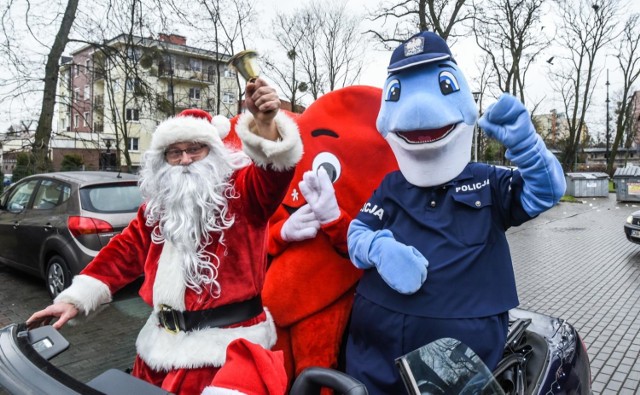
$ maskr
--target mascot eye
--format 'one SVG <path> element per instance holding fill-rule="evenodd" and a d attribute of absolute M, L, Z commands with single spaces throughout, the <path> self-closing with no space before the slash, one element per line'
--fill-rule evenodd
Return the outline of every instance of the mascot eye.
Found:
<path fill-rule="evenodd" d="M 321 166 L 325 169 L 331 180 L 333 184 L 338 180 L 341 174 L 341 165 L 339 160 L 334 154 L 327 152 L 321 152 L 313 159 L 312 170 L 317 171 Z"/>
<path fill-rule="evenodd" d="M 387 84 L 385 93 L 384 98 L 385 96 L 385 101 L 391 101 L 396 102 L 399 100 L 400 96 L 401 87 L 400 86 L 400 81 L 397 79 L 393 79 L 395 80 L 392 80 Z"/>
<path fill-rule="evenodd" d="M 439 83 L 441 91 L 445 96 L 451 93 L 459 91 L 460 89 L 458 82 L 455 76 L 451 72 L 447 71 L 442 71 L 439 76 Z"/>

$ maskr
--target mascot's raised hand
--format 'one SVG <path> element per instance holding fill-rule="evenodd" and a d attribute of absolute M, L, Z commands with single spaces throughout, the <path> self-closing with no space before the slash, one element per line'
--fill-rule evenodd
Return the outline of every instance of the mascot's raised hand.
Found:
<path fill-rule="evenodd" d="M 306 172 L 303 176 L 303 181 L 299 182 L 299 187 L 305 199 L 321 225 L 334 221 L 340 217 L 340 209 L 337 202 L 333 185 L 325 169 L 321 166 L 316 172 L 312 170 Z"/>
<path fill-rule="evenodd" d="M 535 216 L 552 207 L 562 196 L 566 188 L 565 178 L 552 153 L 546 149 L 543 141 L 537 133 L 530 119 L 530 115 L 522 103 L 512 95 L 503 94 L 496 103 L 492 104 L 478 122 L 479 126 L 483 129 L 488 136 L 497 140 L 507 148 L 506 157 L 519 168 L 522 177 L 525 182 L 521 199 L 525 211 L 531 216 Z"/>
<path fill-rule="evenodd" d="M 413 294 L 422 286 L 427 277 L 428 261 L 416 248 L 406 245 L 395 240 L 392 233 L 388 230 L 383 230 L 375 232 L 371 232 L 368 227 L 358 220 L 354 220 L 349 227 L 348 240 L 351 259 L 355 266 L 361 269 L 369 269 L 375 267 L 382 278 L 390 287 L 402 294 Z M 367 257 L 364 260 L 357 257 Z"/>
<path fill-rule="evenodd" d="M 306 204 L 292 214 L 284 223 L 281 229 L 281 236 L 283 240 L 289 242 L 296 241 L 300 241 L 312 238 L 316 236 L 320 228 L 320 224 L 310 206 Z"/>

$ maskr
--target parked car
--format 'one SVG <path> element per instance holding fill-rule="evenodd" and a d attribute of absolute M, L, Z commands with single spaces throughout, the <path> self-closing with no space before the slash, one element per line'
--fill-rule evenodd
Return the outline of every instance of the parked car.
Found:
<path fill-rule="evenodd" d="M 640 211 L 634 211 L 631 215 L 627 217 L 624 227 L 625 234 L 628 240 L 635 243 L 640 244 Z"/>
<path fill-rule="evenodd" d="M 136 175 L 111 172 L 90 171 L 78 172 L 43 173 L 26 177 L 10 186 L 0 197 L 0 262 L 17 269 L 45 279 L 49 295 L 53 298 L 70 285 L 72 277 L 81 271 L 114 236 L 122 231 L 135 216 L 142 200 Z"/>

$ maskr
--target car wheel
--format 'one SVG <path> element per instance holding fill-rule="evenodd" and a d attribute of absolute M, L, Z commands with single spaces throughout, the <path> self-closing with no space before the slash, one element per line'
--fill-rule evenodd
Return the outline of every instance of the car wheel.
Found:
<path fill-rule="evenodd" d="M 53 299 L 71 284 L 71 274 L 66 262 L 62 257 L 55 255 L 48 261 L 47 268 L 47 274 L 46 279 L 48 291 L 52 299 Z"/>

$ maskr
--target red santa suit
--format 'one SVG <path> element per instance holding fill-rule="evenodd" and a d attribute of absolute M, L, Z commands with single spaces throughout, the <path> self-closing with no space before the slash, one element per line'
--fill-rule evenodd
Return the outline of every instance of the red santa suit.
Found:
<path fill-rule="evenodd" d="M 378 88 L 363 86 L 353 86 L 333 91 L 323 96 L 296 118 L 304 146 L 304 152 L 284 201 L 272 218 L 269 233 L 269 251 L 271 261 L 267 274 L 263 294 L 263 301 L 273 315 L 278 333 L 278 341 L 274 349 L 283 350 L 290 380 L 310 365 L 336 369 L 343 335 L 349 318 L 355 285 L 362 273 L 353 267 L 348 256 L 346 238 L 348 226 L 384 175 L 398 167 L 389 146 L 376 130 L 375 122 L 380 105 L 382 91 Z M 305 171 L 325 168 L 331 177 L 339 210 L 339 217 L 321 226 L 316 236 L 307 240 L 287 242 L 282 236 L 282 228 L 292 213 L 307 203 L 298 186 Z"/>
<path fill-rule="evenodd" d="M 224 231 L 224 243 L 218 243 L 218 234 L 211 234 L 213 241 L 205 247 L 207 252 L 215 254 L 219 260 L 217 280 L 221 289 L 220 296 L 214 297 L 206 290 L 199 294 L 187 287 L 181 265 L 174 264 L 182 259 L 176 248 L 168 241 L 161 243 L 153 241 L 151 235 L 156 225 L 146 226 L 144 206 L 140 208 L 137 216 L 122 233 L 116 236 L 74 280 L 71 286 L 57 297 L 55 301 L 73 303 L 84 315 L 94 311 L 101 304 L 110 302 L 112 294 L 140 276 L 145 275 L 139 294 L 154 309 L 140 333 L 136 342 L 137 356 L 133 374 L 176 394 L 198 394 L 210 384 L 218 368 L 224 363 L 227 346 L 236 339 L 243 338 L 268 349 L 275 345 L 276 335 L 272 319 L 267 310 L 246 321 L 223 327 L 207 327 L 200 329 L 171 333 L 161 326 L 158 313 L 163 304 L 175 310 L 191 312 L 217 308 L 233 303 L 245 301 L 260 295 L 265 278 L 267 225 L 268 220 L 280 203 L 292 177 L 295 165 L 303 153 L 297 127 L 291 119 L 279 113 L 275 118 L 281 139 L 277 141 L 264 140 L 249 131 L 250 114 L 243 114 L 238 121 L 236 131 L 243 144 L 243 149 L 254 162 L 236 171 L 230 179 L 237 197 L 228 199 L 230 217 L 235 215 L 235 223 Z M 195 141 L 222 145 L 220 137 L 211 123 L 201 119 L 179 116 L 161 123 L 154 134 L 150 149 L 162 151 L 170 144 L 180 141 Z"/>

